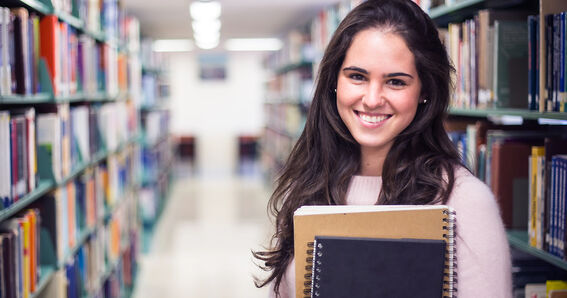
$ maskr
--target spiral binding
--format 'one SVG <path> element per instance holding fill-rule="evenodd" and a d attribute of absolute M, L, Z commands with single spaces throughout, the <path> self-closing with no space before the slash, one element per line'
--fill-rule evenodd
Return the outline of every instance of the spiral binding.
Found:
<path fill-rule="evenodd" d="M 447 272 L 446 277 L 447 275 L 448 280 L 444 282 L 443 298 L 453 298 L 457 297 L 457 286 L 458 282 L 457 269 L 456 238 L 456 213 L 453 209 L 449 209 L 442 212 L 448 217 L 443 219 L 445 225 L 443 228 L 447 233 L 442 235 L 446 240 L 446 247 L 445 268 Z"/>
<path fill-rule="evenodd" d="M 306 272 L 309 272 L 304 275 L 305 282 L 304 280 L 304 288 L 303 295 L 304 293 L 304 298 L 310 298 L 312 293 L 311 294 L 312 288 L 312 283 L 314 279 L 313 276 L 314 275 L 313 270 L 313 266 L 314 252 L 315 242 L 308 242 L 307 245 L 308 247 L 307 252 L 307 256 L 306 260 L 308 265 L 305 268 Z"/>
<path fill-rule="evenodd" d="M 310 285 L 310 292 L 309 290 L 310 297 L 318 297 L 320 296 L 318 291 L 317 290 L 319 287 L 318 281 L 320 278 L 318 274 L 320 272 L 320 268 L 318 266 L 317 271 L 316 273 L 315 266 L 312 266 L 312 271 L 311 275 L 312 277 Z M 314 244 L 315 249 L 313 250 L 311 260 L 312 258 L 312 264 L 315 264 L 315 262 L 319 265 L 321 265 L 321 261 L 316 258 L 321 257 L 322 257 L 323 253 L 322 248 L 323 250 L 323 246 L 322 243 L 318 243 L 315 239 Z M 315 254 L 313 253 L 316 252 Z"/>

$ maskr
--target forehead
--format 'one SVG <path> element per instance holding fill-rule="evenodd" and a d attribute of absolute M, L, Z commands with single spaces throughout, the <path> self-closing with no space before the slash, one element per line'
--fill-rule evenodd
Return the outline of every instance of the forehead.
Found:
<path fill-rule="evenodd" d="M 401 67 L 415 68 L 414 55 L 407 46 L 405 40 L 398 34 L 390 30 L 374 28 L 370 28 L 358 32 L 354 37 L 346 53 L 345 59 L 343 64 L 348 64 L 352 63 L 361 64 L 372 66 L 372 65 L 397 64 Z"/>

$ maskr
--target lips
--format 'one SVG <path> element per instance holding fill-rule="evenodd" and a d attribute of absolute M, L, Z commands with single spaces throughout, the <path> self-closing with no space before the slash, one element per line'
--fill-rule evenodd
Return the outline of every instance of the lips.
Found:
<path fill-rule="evenodd" d="M 377 125 L 382 123 L 391 117 L 393 116 L 389 114 L 378 114 L 366 113 L 358 111 L 355 111 L 355 113 L 362 122 L 371 125 Z"/>

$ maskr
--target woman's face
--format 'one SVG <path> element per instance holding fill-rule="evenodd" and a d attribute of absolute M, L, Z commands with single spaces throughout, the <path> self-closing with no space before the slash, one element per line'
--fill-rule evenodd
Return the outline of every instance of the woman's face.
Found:
<path fill-rule="evenodd" d="M 370 28 L 356 34 L 347 52 L 344 61 L 338 74 L 337 91 L 337 107 L 340 116 L 354 138 L 360 145 L 363 152 L 377 152 L 387 153 L 391 147 L 396 136 L 400 134 L 413 120 L 420 100 L 421 82 L 418 76 L 413 55 L 402 38 L 394 33 L 374 28 Z"/>

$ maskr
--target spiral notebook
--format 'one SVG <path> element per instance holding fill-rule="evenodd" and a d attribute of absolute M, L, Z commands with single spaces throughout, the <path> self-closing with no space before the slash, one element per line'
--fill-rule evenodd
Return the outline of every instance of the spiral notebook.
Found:
<path fill-rule="evenodd" d="M 445 240 L 415 239 L 398 239 L 316 236 L 314 241 L 312 279 L 311 278 L 312 297 L 338 298 L 343 297 L 406 297 L 439 298 L 443 292 Z"/>
<path fill-rule="evenodd" d="M 315 236 L 322 236 L 391 239 L 412 239 L 439 240 L 445 242 L 445 249 L 441 257 L 444 261 L 443 279 L 440 286 L 442 290 L 437 297 L 456 297 L 456 274 L 455 227 L 455 213 L 452 208 L 442 205 L 402 205 L 394 206 L 375 205 L 371 206 L 303 206 L 294 212 L 294 246 L 296 273 L 296 297 L 309 297 L 316 292 L 312 291 L 313 281 L 313 257 Z M 339 275 L 348 276 L 350 272 L 340 272 L 336 271 Z M 361 297 L 356 295 L 349 295 L 345 297 Z M 416 297 L 421 297 L 419 293 L 415 293 Z M 411 274 L 405 278 L 412 278 Z"/>

